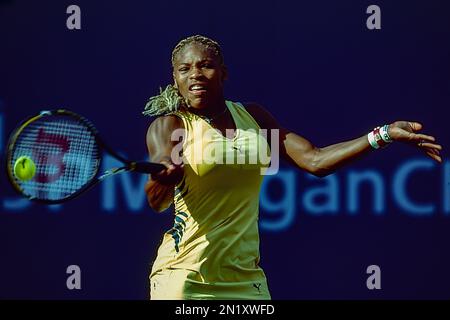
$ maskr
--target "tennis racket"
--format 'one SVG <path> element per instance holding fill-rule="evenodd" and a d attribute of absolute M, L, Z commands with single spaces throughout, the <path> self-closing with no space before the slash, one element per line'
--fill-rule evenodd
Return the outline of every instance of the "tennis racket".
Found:
<path fill-rule="evenodd" d="M 65 202 L 78 196 L 106 178 L 119 173 L 130 171 L 148 174 L 155 174 L 167 168 L 162 164 L 156 163 L 131 161 L 122 157 L 106 145 L 102 140 L 93 124 L 85 118 L 69 110 L 52 110 L 42 112 L 25 120 L 11 135 L 7 147 L 6 160 L 7 176 L 15 190 L 28 199 L 49 204 Z M 35 174 L 30 180 L 19 179 L 14 172 L 14 167 L 18 159 L 24 156 L 28 157 L 35 163 Z M 99 171 L 103 153 L 106 152 L 121 162 L 123 166 L 110 169 L 100 174 Z"/>

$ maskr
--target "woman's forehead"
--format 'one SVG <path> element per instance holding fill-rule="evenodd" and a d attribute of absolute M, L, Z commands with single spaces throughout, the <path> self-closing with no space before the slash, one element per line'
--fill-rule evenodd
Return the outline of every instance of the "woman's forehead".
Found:
<path fill-rule="evenodd" d="M 194 42 L 184 46 L 176 55 L 174 58 L 175 63 L 182 63 L 200 59 L 203 60 L 209 58 L 214 59 L 218 57 L 214 50 L 201 43 Z"/>

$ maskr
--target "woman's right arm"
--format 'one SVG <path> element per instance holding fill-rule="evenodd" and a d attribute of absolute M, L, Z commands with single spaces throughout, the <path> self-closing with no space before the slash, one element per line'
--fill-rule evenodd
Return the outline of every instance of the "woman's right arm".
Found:
<path fill-rule="evenodd" d="M 159 173 L 151 175 L 145 186 L 145 190 L 150 207 L 157 212 L 161 212 L 169 208 L 173 201 L 174 193 L 174 186 L 180 182 L 184 174 L 184 170 L 181 159 L 181 154 L 172 155 L 173 151 L 176 145 L 180 143 L 179 141 L 172 141 L 171 137 L 173 132 L 178 129 L 183 129 L 183 123 L 179 117 L 171 115 L 160 117 L 154 120 L 149 127 L 146 138 L 146 142 L 149 154 L 152 162 L 158 162 L 164 164 L 168 168 Z M 176 157 L 175 159 L 171 157 Z"/>

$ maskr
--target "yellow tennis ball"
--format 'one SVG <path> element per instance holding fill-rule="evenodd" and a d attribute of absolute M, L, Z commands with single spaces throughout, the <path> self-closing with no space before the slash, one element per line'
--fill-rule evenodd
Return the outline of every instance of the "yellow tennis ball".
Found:
<path fill-rule="evenodd" d="M 31 179 L 34 177 L 36 170 L 36 166 L 34 162 L 30 157 L 26 156 L 20 156 L 16 161 L 14 167 L 14 173 L 15 175 L 18 179 L 26 181 Z"/>

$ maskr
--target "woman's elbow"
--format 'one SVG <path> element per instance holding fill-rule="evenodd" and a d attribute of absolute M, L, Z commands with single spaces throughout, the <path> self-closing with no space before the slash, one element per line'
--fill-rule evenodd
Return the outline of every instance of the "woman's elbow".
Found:
<path fill-rule="evenodd" d="M 327 168 L 323 165 L 322 153 L 320 148 L 314 148 L 314 151 L 310 153 L 308 158 L 307 159 L 304 163 L 306 163 L 305 168 L 307 172 L 317 177 L 322 178 L 327 176 L 333 173 L 333 170 L 331 170 Z"/>
<path fill-rule="evenodd" d="M 314 159 L 316 160 L 310 162 L 310 164 L 307 168 L 307 171 L 311 174 L 317 177 L 322 178 L 327 176 L 333 173 L 334 171 L 320 164 L 322 163 L 322 162 L 318 160 Z"/>
<path fill-rule="evenodd" d="M 161 213 L 168 209 L 171 205 L 171 202 L 167 201 L 161 201 L 150 196 L 147 197 L 148 203 L 150 208 L 157 213 Z"/>
<path fill-rule="evenodd" d="M 323 178 L 333 173 L 333 171 L 329 170 L 320 169 L 316 169 L 309 172 L 311 173 L 311 174 L 319 178 Z"/>
<path fill-rule="evenodd" d="M 150 207 L 153 211 L 157 213 L 161 213 L 168 209 L 170 206 L 165 207 L 167 206 L 155 205 L 150 205 Z"/>

